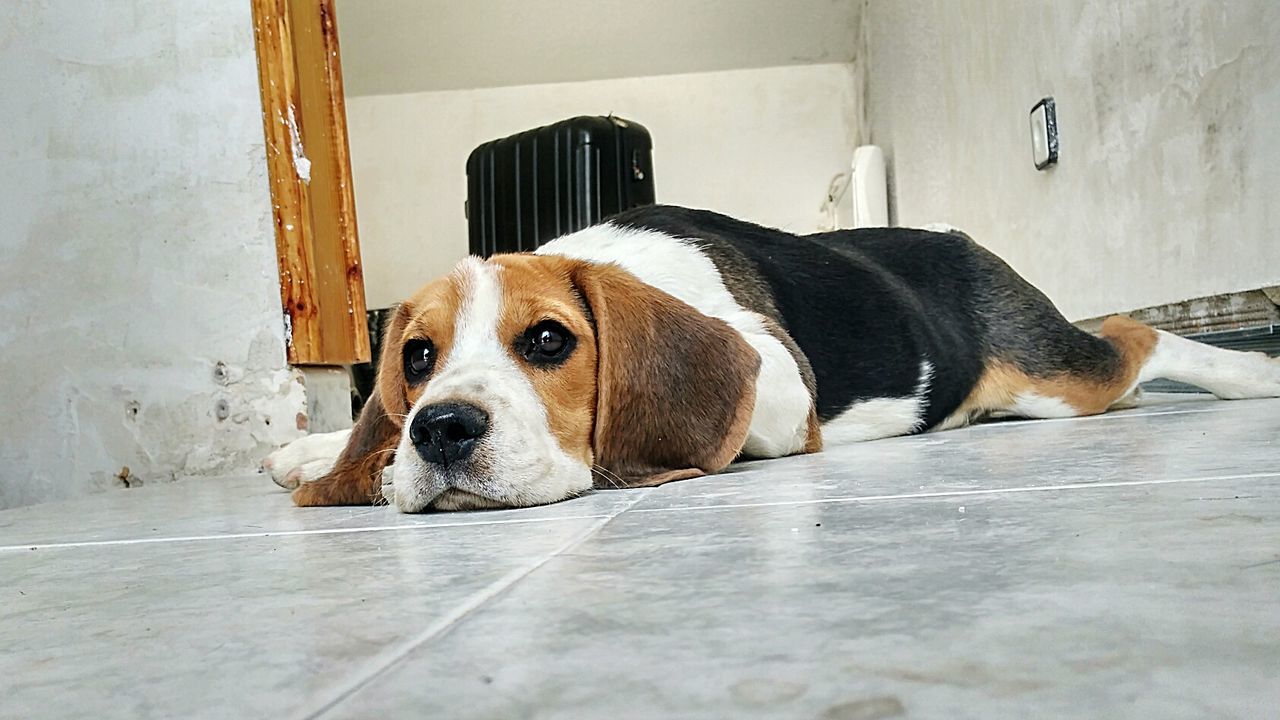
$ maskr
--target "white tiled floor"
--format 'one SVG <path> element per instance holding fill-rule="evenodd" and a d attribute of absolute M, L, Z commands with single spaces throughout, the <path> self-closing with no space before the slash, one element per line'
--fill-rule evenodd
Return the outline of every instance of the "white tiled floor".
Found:
<path fill-rule="evenodd" d="M 726 474 L 647 490 L 602 492 L 571 502 L 530 510 L 409 516 L 384 508 L 297 509 L 264 477 L 212 480 L 110 493 L 71 502 L 0 512 L 0 717 L 420 717 L 711 718 L 1274 717 L 1280 700 L 1280 401 L 1162 400 L 1144 409 L 1088 419 L 994 424 L 959 431 L 835 448 L 819 455 L 743 465 Z"/>

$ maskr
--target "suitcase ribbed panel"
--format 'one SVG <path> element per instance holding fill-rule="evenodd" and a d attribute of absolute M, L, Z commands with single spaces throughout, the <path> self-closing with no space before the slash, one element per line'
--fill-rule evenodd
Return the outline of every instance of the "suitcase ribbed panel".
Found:
<path fill-rule="evenodd" d="M 618 212 L 654 202 L 650 135 L 642 126 L 619 118 L 583 116 L 489 142 L 475 149 L 467 161 L 468 189 L 467 209 L 471 253 L 484 256 L 500 252 L 531 251 L 548 240 L 596 223 Z"/>

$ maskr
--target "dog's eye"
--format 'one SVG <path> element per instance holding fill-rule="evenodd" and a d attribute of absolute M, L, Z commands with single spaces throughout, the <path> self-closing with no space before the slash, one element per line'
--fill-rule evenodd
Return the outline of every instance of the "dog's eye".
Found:
<path fill-rule="evenodd" d="M 436 356 L 433 343 L 426 339 L 414 339 L 406 342 L 403 349 L 403 361 L 406 380 L 411 384 L 420 382 L 430 374 L 433 368 Z"/>
<path fill-rule="evenodd" d="M 533 340 L 535 350 L 540 354 L 548 356 L 558 355 L 563 350 L 566 343 L 564 335 L 553 328 L 543 328 L 537 332 Z"/>
<path fill-rule="evenodd" d="M 574 337 L 564 326 L 554 321 L 547 320 L 530 327 L 516 343 L 521 354 L 529 363 L 546 365 L 559 363 L 566 359 L 574 344 Z"/>

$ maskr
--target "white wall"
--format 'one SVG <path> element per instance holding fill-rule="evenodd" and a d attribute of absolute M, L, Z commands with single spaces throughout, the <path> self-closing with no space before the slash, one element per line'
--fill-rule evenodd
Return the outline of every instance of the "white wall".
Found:
<path fill-rule="evenodd" d="M 286 366 L 249 3 L 52 2 L 0 4 L 0 242 L 0 388 L 0 508 L 122 485 L 121 469 L 144 483 L 188 475 L 251 471 L 266 448 L 298 434 L 295 416 L 305 408 L 302 389 Z M 215 419 L 215 402 L 226 400 L 230 418 Z M 214 377 L 219 360 L 226 365 L 225 381 Z"/>
<path fill-rule="evenodd" d="M 863 0 L 485 0 L 338 0 L 337 17 L 342 43 L 344 87 L 348 96 L 499 87 L 809 64 L 852 62 L 857 42 L 856 27 Z"/>
<path fill-rule="evenodd" d="M 830 179 L 847 169 L 855 142 L 859 109 L 852 65 L 827 64 L 498 88 L 348 98 L 347 107 L 355 189 L 369 307 L 384 307 L 406 297 L 428 280 L 445 272 L 467 252 L 465 160 L 480 143 L 577 115 L 613 114 L 645 124 L 653 136 L 656 192 L 659 202 L 710 208 L 756 222 L 798 231 L 814 231 Z"/>
<path fill-rule="evenodd" d="M 1053 297 L 1072 319 L 1280 283 L 1280 54 L 1280 4 L 1270 0 L 1174 0 L 1132 3 L 1109 0 L 871 0 L 862 17 L 869 40 L 868 111 L 872 138 L 891 155 L 900 225 L 945 221 L 965 228 Z M 1044 94 L 1056 96 L 1062 135 L 1062 161 L 1050 172 L 1037 172 L 1031 163 L 1027 112 Z"/>

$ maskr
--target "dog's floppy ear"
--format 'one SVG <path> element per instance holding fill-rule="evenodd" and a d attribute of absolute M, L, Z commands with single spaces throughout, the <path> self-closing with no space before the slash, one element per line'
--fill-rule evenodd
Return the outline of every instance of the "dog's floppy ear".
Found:
<path fill-rule="evenodd" d="M 398 431 L 408 410 L 402 353 L 405 333 L 414 311 L 408 302 L 403 302 L 396 307 L 384 331 L 381 346 L 381 355 L 377 372 L 373 397 L 378 397 L 388 421 L 393 423 Z"/>
<path fill-rule="evenodd" d="M 755 385 L 760 363 L 759 355 L 726 322 L 703 314 L 684 302 L 641 281 L 617 266 L 584 263 L 575 270 L 575 283 L 589 307 L 595 326 L 598 357 L 596 418 L 592 441 L 596 464 L 606 471 L 598 486 L 648 486 L 720 471 L 735 458 L 745 442 L 755 399 Z"/>
<path fill-rule="evenodd" d="M 303 483 L 293 493 L 292 498 L 298 506 L 375 504 L 381 501 L 381 478 L 383 469 L 393 460 L 407 408 L 403 376 L 402 341 L 411 311 L 403 303 L 395 312 L 384 333 L 381 356 L 374 389 L 354 425 L 349 440 L 329 473 L 311 482 Z"/>

